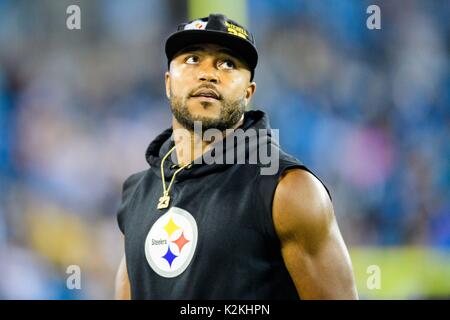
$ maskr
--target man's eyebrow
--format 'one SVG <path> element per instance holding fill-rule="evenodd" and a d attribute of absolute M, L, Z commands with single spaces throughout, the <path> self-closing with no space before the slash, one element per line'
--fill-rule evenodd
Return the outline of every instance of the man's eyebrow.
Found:
<path fill-rule="evenodd" d="M 241 63 L 248 68 L 249 68 L 247 64 L 243 58 L 240 55 L 233 51 L 227 48 L 223 47 L 218 49 L 217 50 L 218 53 L 225 54 L 233 58 Z M 183 48 L 175 55 L 177 56 L 188 53 L 197 52 L 204 52 L 208 51 L 202 46 L 198 45 L 194 45 Z"/>
<path fill-rule="evenodd" d="M 186 53 L 198 51 L 205 51 L 205 49 L 203 47 L 199 46 L 189 46 L 180 50 L 177 54 L 178 55 L 180 55 Z"/>
<path fill-rule="evenodd" d="M 233 56 L 237 55 L 234 53 L 233 52 L 232 50 L 225 48 L 221 48 L 217 50 L 217 52 L 225 54 L 232 56 Z"/>
<path fill-rule="evenodd" d="M 176 54 L 179 55 L 192 52 L 198 52 L 198 51 L 202 52 L 206 52 L 205 48 L 201 46 L 197 46 L 193 45 L 195 46 L 189 46 L 182 49 Z M 241 57 L 231 50 L 227 48 L 221 48 L 216 51 L 219 53 L 225 54 L 238 59 Z"/>

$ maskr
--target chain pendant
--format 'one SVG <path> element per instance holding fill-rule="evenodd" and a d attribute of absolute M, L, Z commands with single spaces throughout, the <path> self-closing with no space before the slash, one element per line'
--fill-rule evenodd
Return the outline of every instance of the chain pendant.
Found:
<path fill-rule="evenodd" d="M 166 195 L 163 195 L 163 196 L 159 198 L 159 202 L 157 206 L 157 209 L 164 209 L 168 207 L 169 205 L 170 200 L 170 196 Z"/>

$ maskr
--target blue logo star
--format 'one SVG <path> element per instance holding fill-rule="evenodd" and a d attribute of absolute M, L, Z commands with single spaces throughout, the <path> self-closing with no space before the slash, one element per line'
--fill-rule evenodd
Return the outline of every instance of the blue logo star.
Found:
<path fill-rule="evenodd" d="M 170 246 L 168 246 L 168 250 L 166 254 L 163 256 L 161 257 L 168 261 L 170 268 L 173 261 L 177 256 L 172 253 L 170 249 Z"/>

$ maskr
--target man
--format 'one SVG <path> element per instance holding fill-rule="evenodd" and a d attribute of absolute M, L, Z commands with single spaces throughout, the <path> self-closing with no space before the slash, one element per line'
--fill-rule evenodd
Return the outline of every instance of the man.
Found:
<path fill-rule="evenodd" d="M 122 299 L 357 299 L 350 258 L 336 222 L 330 197 L 326 188 L 311 172 L 296 159 L 280 150 L 270 131 L 267 116 L 261 111 L 244 111 L 257 88 L 253 78 L 258 56 L 252 35 L 244 27 L 222 15 L 213 15 L 183 24 L 167 40 L 165 49 L 170 69 L 165 73 L 166 92 L 173 113 L 172 126 L 157 137 L 147 149 L 146 158 L 151 168 L 131 176 L 124 182 L 122 203 L 118 215 L 119 226 L 124 235 L 125 251 L 116 279 L 116 298 Z M 272 174 L 261 174 L 265 166 L 259 157 L 257 163 L 248 163 L 249 158 L 265 147 L 271 148 L 271 156 L 277 155 L 277 170 Z M 244 153 L 237 151 L 242 144 L 234 142 L 239 133 L 257 132 L 256 147 L 245 147 Z M 220 155 L 227 156 L 233 160 L 243 155 L 247 163 L 216 161 L 212 163 L 196 160 Z M 220 138 L 206 139 L 202 133 L 213 129 L 221 133 Z M 201 123 L 201 131 L 197 130 L 196 124 Z"/>

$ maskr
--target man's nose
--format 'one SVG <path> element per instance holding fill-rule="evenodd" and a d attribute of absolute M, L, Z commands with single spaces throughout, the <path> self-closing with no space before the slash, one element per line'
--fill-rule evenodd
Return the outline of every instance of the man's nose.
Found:
<path fill-rule="evenodd" d="M 212 66 L 204 66 L 200 71 L 198 75 L 198 79 L 203 82 L 204 81 L 215 83 L 217 83 L 219 82 L 219 78 L 217 74 L 217 70 Z"/>

